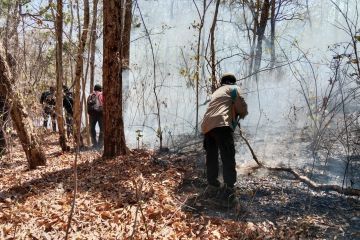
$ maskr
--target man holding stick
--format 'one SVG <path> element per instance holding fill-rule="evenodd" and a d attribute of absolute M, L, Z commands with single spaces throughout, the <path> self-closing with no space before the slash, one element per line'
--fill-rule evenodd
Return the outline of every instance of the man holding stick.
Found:
<path fill-rule="evenodd" d="M 206 158 L 207 180 L 210 188 L 220 188 L 221 185 L 218 179 L 219 164 L 218 159 L 218 153 L 220 149 L 221 158 L 223 165 L 223 176 L 224 184 L 222 193 L 225 200 L 232 201 L 234 200 L 234 184 L 236 183 L 235 154 L 235 150 L 233 133 L 238 123 L 239 118 L 242 119 L 248 114 L 247 109 L 247 105 L 244 99 L 241 95 L 240 87 L 236 86 L 236 77 L 232 74 L 228 73 L 223 75 L 221 78 L 221 86 L 213 93 L 202 123 L 202 131 L 204 135 L 204 147 L 206 151 Z"/>

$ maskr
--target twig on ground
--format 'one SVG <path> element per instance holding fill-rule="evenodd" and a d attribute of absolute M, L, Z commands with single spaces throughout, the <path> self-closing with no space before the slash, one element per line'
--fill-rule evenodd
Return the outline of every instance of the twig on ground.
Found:
<path fill-rule="evenodd" d="M 282 171 L 290 173 L 298 180 L 308 185 L 311 189 L 321 191 L 334 191 L 345 195 L 354 196 L 360 196 L 360 190 L 358 189 L 349 188 L 345 188 L 335 185 L 322 184 L 318 184 L 307 177 L 302 175 L 296 171 L 291 168 L 281 167 L 271 167 L 267 166 L 260 162 L 255 153 L 249 142 L 243 135 L 241 129 L 240 130 L 240 136 L 245 142 L 249 149 L 251 153 L 253 158 L 257 164 L 259 168 L 264 168 L 268 170 L 275 171 Z M 240 125 L 238 124 L 238 125 L 240 129 Z"/>

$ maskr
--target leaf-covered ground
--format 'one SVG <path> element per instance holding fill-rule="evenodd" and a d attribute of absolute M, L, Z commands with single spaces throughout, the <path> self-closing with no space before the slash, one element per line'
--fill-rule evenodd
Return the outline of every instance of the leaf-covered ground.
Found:
<path fill-rule="evenodd" d="M 337 238 L 360 238 L 358 224 L 360 204 L 358 199 L 341 197 L 337 195 L 312 193 L 303 186 L 283 176 L 270 177 L 266 174 L 254 174 L 250 172 L 239 179 L 238 195 L 240 204 L 232 208 L 217 204 L 217 200 L 207 197 L 204 193 L 206 187 L 199 158 L 202 153 L 198 145 L 183 152 L 158 155 L 149 150 L 133 150 L 128 156 L 107 160 L 103 160 L 97 151 L 82 151 L 77 166 L 78 181 L 75 212 L 71 226 L 70 239 L 294 239 L 325 238 L 337 236 Z M 63 239 L 74 194 L 74 153 L 61 153 L 56 140 L 57 135 L 49 135 L 44 140 L 48 161 L 48 165 L 33 171 L 27 171 L 26 159 L 17 141 L 9 153 L 0 160 L 0 239 Z M 344 209 L 333 209 L 341 206 Z"/>

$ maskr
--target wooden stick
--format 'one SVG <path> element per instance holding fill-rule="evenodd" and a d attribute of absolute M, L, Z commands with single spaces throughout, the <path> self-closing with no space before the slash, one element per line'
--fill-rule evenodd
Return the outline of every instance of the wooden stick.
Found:
<path fill-rule="evenodd" d="M 275 171 L 282 171 L 290 173 L 298 180 L 308 185 L 311 189 L 319 191 L 334 191 L 345 195 L 354 196 L 360 196 L 360 190 L 347 187 L 349 188 L 344 188 L 337 185 L 319 184 L 316 183 L 307 177 L 302 175 L 296 171 L 291 168 L 281 167 L 270 167 L 265 165 L 260 162 L 255 153 L 248 140 L 244 137 L 240 127 L 240 124 L 238 123 L 239 128 L 240 132 L 240 136 L 244 141 L 248 147 L 251 153 L 253 158 L 257 164 L 260 168 L 264 168 L 268 170 Z"/>

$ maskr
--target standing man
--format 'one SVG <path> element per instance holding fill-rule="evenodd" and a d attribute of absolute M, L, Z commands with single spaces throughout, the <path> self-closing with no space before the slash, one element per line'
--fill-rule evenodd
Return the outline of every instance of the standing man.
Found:
<path fill-rule="evenodd" d="M 201 127 L 204 135 L 204 147 L 206 151 L 206 157 L 207 179 L 209 185 L 218 189 L 221 185 L 218 179 L 219 164 L 218 159 L 218 151 L 220 150 L 221 159 L 223 164 L 223 178 L 224 182 L 223 191 L 225 200 L 234 201 L 234 185 L 236 182 L 236 175 L 235 150 L 233 134 L 235 128 L 238 123 L 239 118 L 242 119 L 248 114 L 247 109 L 247 105 L 243 98 L 240 89 L 236 84 L 236 77 L 232 74 L 228 73 L 223 75 L 221 79 L 221 86 L 212 95 L 210 103 L 204 116 Z"/>
<path fill-rule="evenodd" d="M 92 139 L 93 148 L 100 149 L 102 148 L 103 144 L 103 101 L 102 86 L 98 84 L 97 83 L 94 87 L 94 91 L 89 96 L 87 100 L 87 105 L 89 117 L 90 127 L 91 141 Z M 97 122 L 100 128 L 99 137 L 97 141 L 96 134 L 96 129 L 95 129 Z"/>
<path fill-rule="evenodd" d="M 73 127 L 73 94 L 68 88 L 66 85 L 63 85 L 63 106 L 65 110 L 65 120 L 67 131 L 67 137 L 70 137 L 71 133 L 72 135 Z"/>
<path fill-rule="evenodd" d="M 55 88 L 52 86 L 50 86 L 48 91 L 43 92 L 40 99 L 40 102 L 43 106 L 43 114 L 44 120 L 43 125 L 46 129 L 47 127 L 49 115 L 51 117 L 52 125 L 53 132 L 56 132 L 56 117 L 55 106 L 56 102 L 55 93 Z"/>

